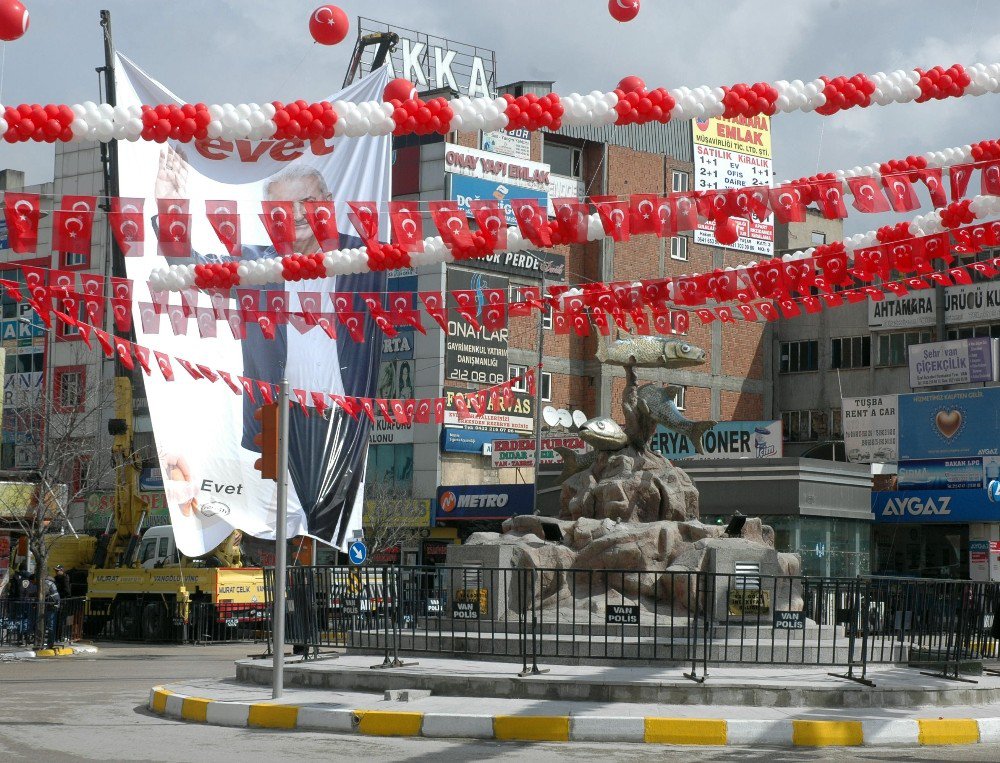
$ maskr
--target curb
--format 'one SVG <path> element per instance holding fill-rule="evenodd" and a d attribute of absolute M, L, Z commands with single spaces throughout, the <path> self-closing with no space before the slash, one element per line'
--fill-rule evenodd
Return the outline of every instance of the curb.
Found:
<path fill-rule="evenodd" d="M 28 649 L 19 651 L 0 653 L 0 661 L 10 661 L 26 659 L 62 657 L 67 657 L 79 654 L 96 654 L 98 651 L 96 647 L 88 645 L 72 645 L 74 646 L 58 647 L 48 649 L 32 650 Z"/>
<path fill-rule="evenodd" d="M 147 708 L 158 715 L 182 720 L 234 727 L 311 730 L 378 736 L 392 736 L 561 742 L 574 741 L 647 743 L 677 745 L 817 747 L 834 746 L 939 746 L 1000 742 L 1000 718 L 974 719 L 810 720 L 730 720 L 656 717 L 566 716 L 529 716 L 429 713 L 390 710 L 330 709 L 263 702 L 257 703 L 226 702 L 177 694 L 159 685 L 151 689 Z"/>

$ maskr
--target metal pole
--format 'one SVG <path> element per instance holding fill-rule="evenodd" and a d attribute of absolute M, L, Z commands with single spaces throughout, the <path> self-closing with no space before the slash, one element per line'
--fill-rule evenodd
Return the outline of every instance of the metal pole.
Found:
<path fill-rule="evenodd" d="M 283 685 L 285 622 L 286 544 L 288 456 L 289 436 L 289 385 L 287 379 L 283 378 L 280 387 L 278 398 L 277 508 L 275 542 L 276 542 L 274 599 L 272 617 L 274 646 L 272 676 L 272 699 L 279 699 L 282 695 Z"/>
<path fill-rule="evenodd" d="M 542 436 L 541 432 L 542 422 L 541 414 L 542 396 L 542 376 L 544 341 L 544 327 L 545 307 L 549 307 L 545 301 L 546 285 L 545 271 L 542 263 L 540 295 L 544 306 L 539 313 L 538 328 L 538 359 L 536 371 L 536 382 L 534 419 L 535 433 L 535 452 L 534 457 L 535 461 L 533 487 L 533 514 L 539 514 L 538 497 L 538 486 L 541 470 L 541 446 Z"/>

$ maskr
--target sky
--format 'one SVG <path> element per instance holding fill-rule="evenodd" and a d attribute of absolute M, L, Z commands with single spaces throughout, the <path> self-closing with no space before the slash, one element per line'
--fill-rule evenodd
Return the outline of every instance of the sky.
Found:
<path fill-rule="evenodd" d="M 610 18 L 605 0 L 507 0 L 505 4 L 467 0 L 344 0 L 340 5 L 355 23 L 357 15 L 495 50 L 499 84 L 520 80 L 554 80 L 557 93 L 613 89 L 624 75 L 639 74 L 650 87 L 724 85 L 884 71 L 1000 61 L 1000 29 L 995 24 L 995 3 L 981 0 L 644 0 L 637 20 L 622 25 Z M 318 0 L 105 0 L 23 0 L 32 17 L 26 36 L 3 45 L 0 100 L 3 104 L 98 101 L 97 67 L 104 62 L 98 10 L 110 9 L 116 47 L 185 100 L 223 103 L 319 100 L 340 89 L 354 42 L 354 32 L 338 47 L 313 44 L 306 25 Z M 1000 94 L 938 102 L 858 109 L 827 117 L 811 114 L 777 115 L 772 124 L 776 179 L 788 179 L 1000 137 Z M 52 146 L 0 143 L 0 168 L 25 169 L 29 184 L 52 179 Z"/>

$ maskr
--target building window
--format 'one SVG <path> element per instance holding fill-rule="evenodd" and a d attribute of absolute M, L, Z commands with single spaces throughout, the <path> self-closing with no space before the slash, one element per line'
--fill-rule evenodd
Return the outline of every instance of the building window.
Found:
<path fill-rule="evenodd" d="M 843 439 L 842 414 L 842 410 L 839 408 L 835 408 L 830 410 L 829 420 L 831 439 Z"/>
<path fill-rule="evenodd" d="M 550 171 L 555 174 L 578 178 L 582 178 L 582 152 L 579 148 L 553 142 L 545 141 L 543 149 L 543 161 L 550 165 Z"/>
<path fill-rule="evenodd" d="M 864 368 L 870 366 L 871 362 L 870 358 L 871 342 L 870 336 L 862 337 L 841 337 L 832 339 L 832 348 L 831 369 L 839 369 Z"/>
<path fill-rule="evenodd" d="M 85 368 L 81 366 L 54 368 L 54 407 L 56 411 L 61 413 L 78 412 L 83 410 L 85 395 Z"/>
<path fill-rule="evenodd" d="M 670 250 L 671 258 L 675 260 L 688 261 L 688 239 L 684 236 L 676 236 L 670 238 Z"/>
<path fill-rule="evenodd" d="M 820 246 L 826 244 L 826 234 L 822 232 L 813 231 L 811 235 L 811 246 Z"/>
<path fill-rule="evenodd" d="M 547 372 L 541 372 L 541 397 L 543 401 L 551 401 L 552 397 L 552 374 Z"/>
<path fill-rule="evenodd" d="M 907 364 L 907 349 L 910 345 L 932 341 L 932 333 L 928 331 L 912 331 L 908 332 L 895 332 L 879 335 L 878 342 L 878 353 L 877 366 L 882 367 L 903 366 Z"/>
<path fill-rule="evenodd" d="M 552 374 L 547 372 L 542 372 L 540 378 L 542 400 L 547 401 L 551 401 Z M 512 365 L 508 365 L 508 378 L 511 379 L 524 376 L 528 370 L 526 366 Z M 522 378 L 513 384 L 512 389 L 515 392 L 528 393 L 528 387 L 526 379 Z"/>
<path fill-rule="evenodd" d="M 780 364 L 779 369 L 780 373 L 792 373 L 814 371 L 818 370 L 818 343 L 815 339 L 795 342 L 782 342 L 780 348 Z"/>
<path fill-rule="evenodd" d="M 71 492 L 69 497 L 71 501 L 81 498 L 83 494 L 90 489 L 90 467 L 91 465 L 89 456 L 81 456 L 74 461 L 70 488 Z"/>
<path fill-rule="evenodd" d="M 810 442 L 825 437 L 829 434 L 829 430 L 826 413 L 821 411 L 800 410 L 782 412 L 781 416 L 783 436 L 784 440 L 790 442 Z"/>
<path fill-rule="evenodd" d="M 684 386 L 676 385 L 677 393 L 674 397 L 675 406 L 682 411 L 686 408 L 686 387 Z"/>
<path fill-rule="evenodd" d="M 690 178 L 689 174 L 686 172 L 674 170 L 671 174 L 671 188 L 673 192 L 678 193 L 686 192 L 689 190 Z"/>
<path fill-rule="evenodd" d="M 986 324 L 974 326 L 964 326 L 947 330 L 947 340 L 953 340 L 980 337 L 1000 338 L 1000 323 L 994 324 Z"/>
<path fill-rule="evenodd" d="M 89 255 L 76 253 L 62 253 L 62 269 L 79 270 L 89 267 L 90 261 Z"/>

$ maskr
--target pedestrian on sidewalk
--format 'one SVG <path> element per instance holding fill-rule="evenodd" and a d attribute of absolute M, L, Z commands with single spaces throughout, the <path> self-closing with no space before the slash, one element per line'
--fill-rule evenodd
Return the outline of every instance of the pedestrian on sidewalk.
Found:
<path fill-rule="evenodd" d="M 46 576 L 45 581 L 45 635 L 46 647 L 51 648 L 54 646 L 59 608 L 61 598 L 59 589 L 55 580 L 51 577 Z"/>

